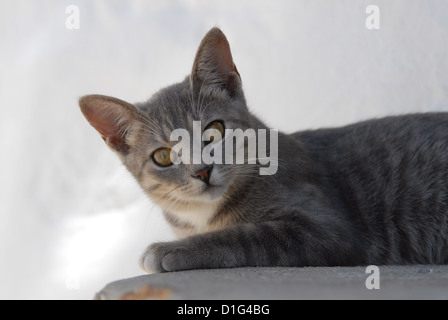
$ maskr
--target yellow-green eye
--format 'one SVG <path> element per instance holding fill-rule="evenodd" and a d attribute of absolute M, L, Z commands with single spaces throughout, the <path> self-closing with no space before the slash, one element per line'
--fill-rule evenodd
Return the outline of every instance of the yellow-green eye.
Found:
<path fill-rule="evenodd" d="M 152 157 L 155 163 L 160 166 L 168 166 L 172 164 L 171 156 L 170 155 L 171 149 L 167 148 L 160 148 L 154 152 Z"/>
<path fill-rule="evenodd" d="M 207 126 L 204 131 L 208 130 L 209 129 L 213 129 L 219 131 L 221 135 L 221 139 L 223 137 L 225 132 L 225 128 L 223 122 L 219 121 L 214 121 L 207 125 Z M 208 137 L 210 142 L 211 142 L 215 140 L 215 136 L 210 132 L 209 137 Z"/>

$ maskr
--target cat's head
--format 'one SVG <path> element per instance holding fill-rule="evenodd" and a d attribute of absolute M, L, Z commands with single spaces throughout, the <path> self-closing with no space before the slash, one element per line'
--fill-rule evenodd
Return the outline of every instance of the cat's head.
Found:
<path fill-rule="evenodd" d="M 177 129 L 185 129 L 193 140 L 193 130 L 200 131 L 200 135 L 207 129 L 213 129 L 223 133 L 224 129 L 246 129 L 251 127 L 251 116 L 247 109 L 242 88 L 240 76 L 233 61 L 228 41 L 219 29 L 213 28 L 204 36 L 195 57 L 191 75 L 182 82 L 165 88 L 158 92 L 145 103 L 132 104 L 115 98 L 98 95 L 89 95 L 81 98 L 79 102 L 82 111 L 87 120 L 101 135 L 108 146 L 115 151 L 125 165 L 136 178 L 146 193 L 163 208 L 168 210 L 177 205 L 188 205 L 195 202 L 212 202 L 222 200 L 243 181 L 253 168 L 245 165 L 219 164 L 172 164 L 169 151 L 179 142 L 170 140 L 171 133 Z M 201 128 L 194 129 L 194 121 L 201 121 Z M 205 141 L 201 143 L 200 150 L 210 143 Z"/>

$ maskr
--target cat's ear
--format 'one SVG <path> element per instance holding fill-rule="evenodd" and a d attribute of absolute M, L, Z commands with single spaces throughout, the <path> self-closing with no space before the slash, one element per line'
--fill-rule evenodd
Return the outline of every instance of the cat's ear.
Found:
<path fill-rule="evenodd" d="M 127 154 L 130 148 L 130 140 L 128 136 L 131 130 L 138 122 L 138 115 L 135 107 L 127 102 L 111 97 L 99 95 L 88 95 L 80 98 L 79 103 L 81 110 L 87 120 L 99 133 L 108 146 L 114 150 L 122 154 Z"/>
<path fill-rule="evenodd" d="M 241 87 L 241 79 L 237 69 L 233 61 L 229 44 L 223 32 L 217 28 L 213 28 L 205 35 L 198 49 L 194 62 L 190 80 L 194 91 L 197 93 L 205 87 L 208 88 L 225 90 L 230 96 L 234 96 Z"/>

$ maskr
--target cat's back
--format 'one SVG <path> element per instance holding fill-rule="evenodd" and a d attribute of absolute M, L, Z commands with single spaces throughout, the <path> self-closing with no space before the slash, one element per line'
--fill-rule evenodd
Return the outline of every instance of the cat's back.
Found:
<path fill-rule="evenodd" d="M 435 161 L 434 156 L 448 156 L 448 113 L 422 113 L 399 116 L 394 116 L 378 119 L 369 120 L 338 128 L 334 128 L 304 131 L 291 134 L 293 138 L 300 142 L 310 154 L 311 158 L 318 160 L 333 162 L 345 162 L 356 159 L 362 160 L 366 164 L 385 161 L 398 161 L 403 165 L 412 158 L 420 155 L 421 164 L 425 164 L 424 158 L 431 158 Z M 442 167 L 447 166 L 446 161 Z"/>
<path fill-rule="evenodd" d="M 369 248 L 372 261 L 387 263 L 448 263 L 448 113 L 426 113 L 390 117 L 366 121 L 340 128 L 298 132 L 291 135 L 301 143 L 307 152 L 315 170 L 316 182 L 332 199 L 340 211 L 344 212 L 365 237 L 364 241 Z"/>
<path fill-rule="evenodd" d="M 448 112 L 446 113 L 429 113 L 411 114 L 399 116 L 394 116 L 364 121 L 342 127 L 303 131 L 292 133 L 290 136 L 310 146 L 325 146 L 336 143 L 343 145 L 356 141 L 360 142 L 364 139 L 371 139 L 373 143 L 376 141 L 381 142 L 388 139 L 398 139 L 409 134 L 416 135 L 418 140 L 430 138 L 442 138 L 448 136 Z"/>

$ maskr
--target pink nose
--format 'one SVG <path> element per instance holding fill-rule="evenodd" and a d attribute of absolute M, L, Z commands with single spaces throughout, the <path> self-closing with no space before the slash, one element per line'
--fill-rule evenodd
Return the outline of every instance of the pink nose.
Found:
<path fill-rule="evenodd" d="M 203 181 L 208 184 L 209 182 L 211 171 L 213 167 L 211 166 L 209 166 L 202 169 L 201 169 L 194 174 L 194 177 L 201 179 Z"/>

